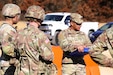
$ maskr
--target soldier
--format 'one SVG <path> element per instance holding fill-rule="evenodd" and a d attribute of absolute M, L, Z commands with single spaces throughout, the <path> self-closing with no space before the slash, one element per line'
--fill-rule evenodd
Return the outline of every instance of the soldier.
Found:
<path fill-rule="evenodd" d="M 95 61 L 100 65 L 106 67 L 111 67 L 113 70 L 113 27 L 110 27 L 112 28 L 108 29 L 101 34 L 96 40 L 90 48 L 89 53 L 93 60 Z M 109 55 L 107 53 L 108 51 Z"/>
<path fill-rule="evenodd" d="M 21 11 L 19 6 L 18 5 L 9 3 L 10 4 L 5 4 L 2 9 L 2 15 L 3 15 L 5 19 L 4 23 L 0 26 L 0 44 L 1 46 L 0 47 L 2 51 L 2 54 L 0 60 L 0 67 L 2 72 L 0 72 L 1 74 L 0 75 L 13 75 L 15 69 L 14 65 L 16 61 L 15 54 L 11 52 L 14 52 L 14 49 L 11 48 L 10 50 L 6 48 L 9 48 L 4 46 L 6 45 L 6 44 L 10 46 L 10 44 L 5 42 L 7 41 L 11 41 L 9 38 L 9 37 L 12 38 L 11 36 L 12 36 L 13 33 L 16 33 L 16 30 L 13 26 L 13 24 L 19 23 L 18 22 L 20 18 Z M 13 59 L 15 62 L 12 62 Z"/>
<path fill-rule="evenodd" d="M 62 66 L 62 75 L 86 75 L 85 65 L 83 59 L 84 52 L 84 48 L 85 48 L 91 45 L 91 41 L 89 40 L 88 36 L 84 35 L 86 34 L 80 31 L 81 24 L 83 23 L 83 21 L 82 16 L 80 14 L 76 13 L 71 13 L 70 17 L 71 17 L 70 21 L 70 25 L 68 29 L 61 31 L 58 36 L 59 44 L 63 51 Z"/>
<path fill-rule="evenodd" d="M 28 27 L 23 30 L 18 31 L 18 34 L 16 38 L 17 40 L 17 44 L 18 42 L 17 46 L 21 57 L 20 58 L 20 71 L 18 71 L 18 74 L 20 75 L 24 74 L 22 75 L 55 75 L 57 74 L 57 70 L 55 65 L 53 64 L 54 54 L 53 54 L 50 42 L 46 35 L 45 36 L 44 32 L 41 31 L 37 28 L 41 25 L 41 21 L 43 20 L 45 13 L 45 11 L 39 6 L 33 5 L 29 7 L 26 12 L 25 17 L 28 21 L 27 26 Z"/>

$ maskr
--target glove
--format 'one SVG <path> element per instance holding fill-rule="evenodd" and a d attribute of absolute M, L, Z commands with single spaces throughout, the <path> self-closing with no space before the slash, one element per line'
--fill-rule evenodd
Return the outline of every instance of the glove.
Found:
<path fill-rule="evenodd" d="M 87 53 L 89 52 L 89 48 L 85 47 L 87 48 L 84 48 L 84 52 Z"/>

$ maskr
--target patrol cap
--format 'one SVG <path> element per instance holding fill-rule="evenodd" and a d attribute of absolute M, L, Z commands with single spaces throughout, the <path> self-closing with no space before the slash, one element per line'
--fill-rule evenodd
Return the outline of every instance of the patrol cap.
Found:
<path fill-rule="evenodd" d="M 21 13 L 21 10 L 19 6 L 15 4 L 9 3 L 7 4 L 5 4 L 2 9 L 2 15 L 5 16 L 12 17 L 16 16 L 16 15 Z"/>
<path fill-rule="evenodd" d="M 70 16 L 70 20 L 76 22 L 78 24 L 82 24 L 83 23 L 83 19 L 82 18 L 84 17 L 77 13 L 71 13 Z"/>
<path fill-rule="evenodd" d="M 45 15 L 45 12 L 43 8 L 39 6 L 33 5 L 29 7 L 28 8 L 26 12 L 25 17 L 26 18 L 31 18 L 29 17 L 39 19 L 43 20 Z"/>

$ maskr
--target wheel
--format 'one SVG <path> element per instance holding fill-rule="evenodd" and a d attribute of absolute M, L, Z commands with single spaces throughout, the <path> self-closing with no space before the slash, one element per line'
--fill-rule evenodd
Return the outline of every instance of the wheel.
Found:
<path fill-rule="evenodd" d="M 56 31 L 52 39 L 52 44 L 55 45 L 59 45 L 58 42 L 58 35 L 60 32 L 61 31 Z"/>
<path fill-rule="evenodd" d="M 89 31 L 88 34 L 89 39 L 90 37 L 91 35 L 92 37 L 92 33 L 95 31 Z"/>

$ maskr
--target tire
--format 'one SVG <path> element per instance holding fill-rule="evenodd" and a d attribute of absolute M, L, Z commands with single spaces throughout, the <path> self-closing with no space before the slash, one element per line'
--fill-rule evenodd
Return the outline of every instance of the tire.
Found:
<path fill-rule="evenodd" d="M 94 31 L 89 31 L 88 34 L 89 39 L 91 35 Z"/>
<path fill-rule="evenodd" d="M 55 46 L 59 45 L 58 42 L 58 35 L 60 32 L 61 31 L 56 31 L 52 39 L 52 45 L 57 45 Z"/>

